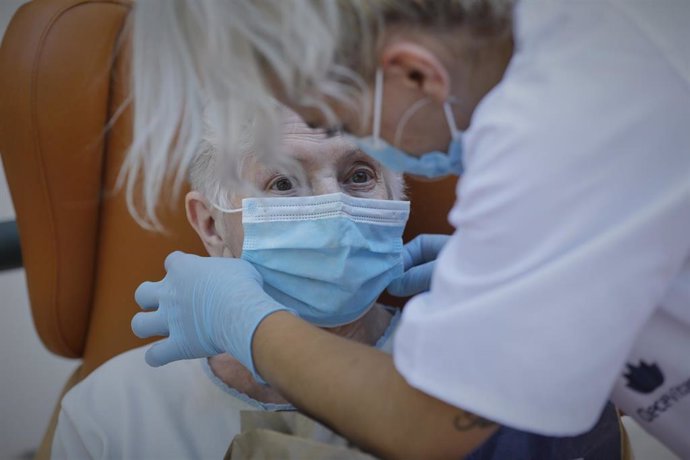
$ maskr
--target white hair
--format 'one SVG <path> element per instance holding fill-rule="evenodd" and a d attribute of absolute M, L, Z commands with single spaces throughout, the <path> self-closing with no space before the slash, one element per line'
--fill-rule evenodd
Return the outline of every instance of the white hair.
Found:
<path fill-rule="evenodd" d="M 362 111 L 368 88 L 364 83 L 376 65 L 374 58 L 384 24 L 421 25 L 436 30 L 467 23 L 481 33 L 503 25 L 512 0 L 140 0 L 135 3 L 133 26 L 133 62 L 134 138 L 119 179 L 118 185 L 126 184 L 127 202 L 131 213 L 144 226 L 160 228 L 156 208 L 164 182 L 172 179 L 174 195 L 178 193 L 203 137 L 205 111 L 206 121 L 217 134 L 218 161 L 229 180 L 240 181 L 238 143 L 245 130 L 264 146 L 256 152 L 266 158 L 274 157 L 278 128 L 275 102 L 267 96 L 271 94 L 320 109 L 329 121 L 337 120 L 320 96 L 327 95 Z M 241 123 L 249 117 L 255 121 L 249 127 Z"/>
<path fill-rule="evenodd" d="M 236 143 L 247 127 L 240 122 L 250 117 L 255 121 L 249 126 L 267 147 L 274 145 L 277 128 L 275 103 L 267 96 L 272 93 L 267 80 L 272 79 L 292 94 L 310 86 L 313 80 L 323 80 L 331 67 L 339 25 L 336 2 L 316 0 L 273 1 L 269 0 L 200 1 L 195 0 L 141 0 L 136 2 L 133 26 L 133 51 L 134 139 L 120 177 L 120 185 L 126 180 L 128 205 L 138 222 L 150 227 L 160 228 L 155 207 L 165 180 L 173 180 L 173 190 L 179 191 L 191 160 L 198 149 L 204 132 L 204 117 L 218 137 L 217 145 L 221 152 L 221 166 L 239 181 Z M 139 179 L 141 184 L 140 195 L 135 198 Z M 270 148 L 260 150 L 271 155 Z"/>

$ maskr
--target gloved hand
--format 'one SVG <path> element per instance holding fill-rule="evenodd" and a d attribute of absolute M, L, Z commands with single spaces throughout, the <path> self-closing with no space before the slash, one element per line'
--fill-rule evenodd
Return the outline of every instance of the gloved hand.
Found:
<path fill-rule="evenodd" d="M 260 322 L 268 315 L 279 310 L 290 310 L 271 298 L 262 288 L 263 279 L 249 262 L 239 259 L 196 256 L 174 251 L 165 260 L 166 276 L 162 281 L 141 283 L 135 294 L 135 299 L 142 309 L 150 311 L 136 314 L 131 321 L 132 330 L 140 338 L 168 335 L 168 338 L 154 344 L 146 351 L 146 360 L 149 365 L 157 367 L 176 360 L 205 357 L 227 352 L 235 357 L 257 377 L 252 358 L 251 345 L 253 335 Z"/>
<path fill-rule="evenodd" d="M 392 281 L 386 290 L 391 294 L 400 297 L 405 297 L 428 291 L 430 287 L 431 278 L 437 256 L 450 238 L 450 235 L 432 234 L 423 234 L 416 237 L 404 246 L 403 253 L 403 257 L 405 273 L 400 277 Z"/>

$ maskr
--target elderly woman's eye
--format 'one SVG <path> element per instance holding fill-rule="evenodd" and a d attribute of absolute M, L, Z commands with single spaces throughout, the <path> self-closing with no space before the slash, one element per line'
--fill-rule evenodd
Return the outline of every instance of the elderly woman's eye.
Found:
<path fill-rule="evenodd" d="M 324 129 L 325 135 L 325 136 L 329 138 L 342 135 L 344 131 L 342 125 L 335 125 L 337 126 L 332 126 Z"/>
<path fill-rule="evenodd" d="M 295 187 L 292 182 L 289 178 L 285 177 L 279 177 L 272 182 L 269 188 L 272 190 L 280 191 L 282 192 L 291 190 Z"/>
<path fill-rule="evenodd" d="M 366 169 L 357 169 L 350 177 L 350 182 L 357 184 L 364 184 L 375 178 L 374 177 L 374 174 L 370 171 Z"/>

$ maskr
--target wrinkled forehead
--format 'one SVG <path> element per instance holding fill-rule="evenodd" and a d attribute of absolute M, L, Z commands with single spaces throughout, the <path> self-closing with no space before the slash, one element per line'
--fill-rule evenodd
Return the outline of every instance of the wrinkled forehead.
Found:
<path fill-rule="evenodd" d="M 296 136 L 303 136 L 307 138 L 320 139 L 325 139 L 327 138 L 322 129 L 312 129 L 305 123 L 301 117 L 291 110 L 282 107 L 281 112 L 282 121 L 281 124 L 281 133 L 283 137 Z"/>
<path fill-rule="evenodd" d="M 263 169 L 275 170 L 294 167 L 299 169 L 303 172 L 308 169 L 334 167 L 343 162 L 345 158 L 364 155 L 354 144 L 342 137 L 327 135 L 323 129 L 311 129 L 296 113 L 284 108 L 282 112 L 281 128 L 278 147 L 280 152 L 276 163 L 266 164 L 266 159 L 260 155 L 249 154 L 245 163 L 245 173 Z"/>

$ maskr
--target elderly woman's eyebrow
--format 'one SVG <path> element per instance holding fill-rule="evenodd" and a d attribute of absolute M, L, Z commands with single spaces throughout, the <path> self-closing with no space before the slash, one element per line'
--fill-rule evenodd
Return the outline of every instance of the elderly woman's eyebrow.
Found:
<path fill-rule="evenodd" d="M 344 154 L 339 157 L 338 162 L 341 163 L 352 161 L 358 159 L 366 160 L 371 166 L 381 170 L 380 164 L 377 161 L 370 157 L 364 152 L 360 149 L 356 147 L 351 147 L 353 148 L 348 149 Z"/>

